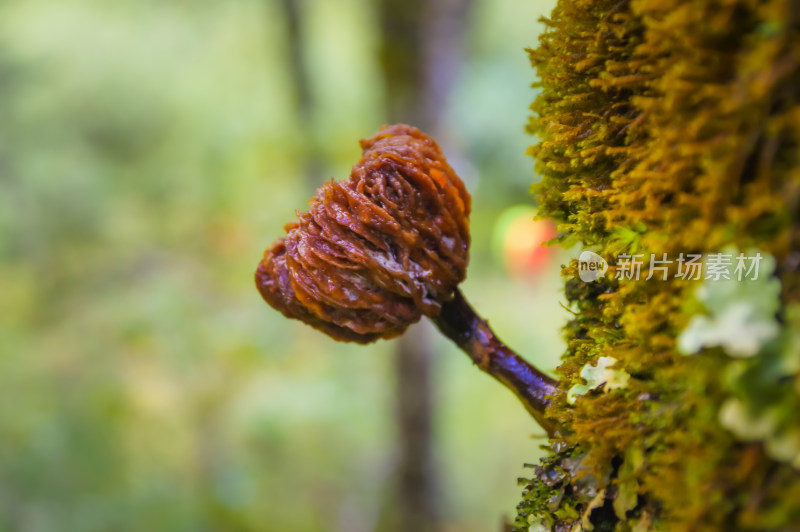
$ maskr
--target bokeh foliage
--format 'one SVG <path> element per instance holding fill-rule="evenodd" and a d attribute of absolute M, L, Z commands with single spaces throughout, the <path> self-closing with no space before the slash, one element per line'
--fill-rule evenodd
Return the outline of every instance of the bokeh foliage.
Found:
<path fill-rule="evenodd" d="M 358 139 L 372 134 L 383 121 L 383 88 L 377 74 L 375 7 L 369 0 L 306 1 L 302 21 L 313 113 L 301 122 L 292 90 L 284 13 L 276 1 L 184 2 L 6 0 L 0 7 L 0 441 L 0 531 L 175 530 L 370 530 L 380 518 L 393 465 L 392 381 L 388 343 L 362 348 L 337 344 L 279 316 L 260 300 L 251 279 L 260 255 L 315 187 L 305 172 L 310 149 L 324 162 L 323 178 L 346 176 L 359 154 Z M 474 195 L 472 273 L 464 289 L 510 345 L 536 346 L 540 365 L 552 368 L 558 348 L 555 280 L 549 272 L 538 285 L 510 283 L 490 259 L 488 237 L 498 210 L 523 196 L 531 175 L 521 131 L 530 80 L 522 47 L 531 44 L 531 21 L 548 9 L 531 2 L 477 2 L 467 45 L 469 61 L 448 115 L 462 154 L 476 166 L 462 165 Z M 437 437 L 444 521 L 464 531 L 493 529 L 516 495 L 513 481 L 524 458 L 536 452 L 535 427 L 513 397 L 473 369 L 460 353 L 439 342 Z"/>

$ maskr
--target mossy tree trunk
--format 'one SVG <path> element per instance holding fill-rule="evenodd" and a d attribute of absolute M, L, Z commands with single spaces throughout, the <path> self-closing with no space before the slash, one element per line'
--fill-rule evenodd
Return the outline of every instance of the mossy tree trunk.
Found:
<path fill-rule="evenodd" d="M 531 58 L 542 81 L 530 128 L 539 138 L 532 151 L 543 179 L 536 189 L 542 213 L 558 222 L 561 242 L 597 252 L 611 267 L 595 282 L 580 281 L 577 260 L 563 269 L 566 293 L 575 317 L 564 327 L 568 345 L 560 370 L 562 394 L 547 412 L 562 429 L 551 441 L 552 450 L 527 482 L 516 525 L 523 530 L 800 530 L 800 40 L 799 3 L 791 0 L 560 0 Z M 758 279 L 736 279 L 737 258 L 763 258 Z M 715 284 L 712 261 L 731 256 L 730 280 Z M 686 277 L 686 259 L 697 254 L 705 259 L 699 280 Z M 622 264 L 638 254 L 643 261 L 638 279 Z M 650 256 L 672 262 L 650 263 Z"/>

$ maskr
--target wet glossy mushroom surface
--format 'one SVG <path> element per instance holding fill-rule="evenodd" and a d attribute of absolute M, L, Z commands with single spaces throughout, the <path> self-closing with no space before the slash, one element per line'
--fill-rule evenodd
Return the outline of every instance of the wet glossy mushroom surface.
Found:
<path fill-rule="evenodd" d="M 309 210 L 299 215 L 297 222 L 286 225 L 287 234 L 267 249 L 256 271 L 256 284 L 263 298 L 287 317 L 301 320 L 338 340 L 364 343 L 397 336 L 424 315 L 435 319 L 465 276 L 468 259 L 470 196 L 435 141 L 414 127 L 399 124 L 382 127 L 373 137 L 361 141 L 362 158 L 353 168 L 349 179 L 338 182 L 332 180 L 321 187 L 310 202 Z"/>

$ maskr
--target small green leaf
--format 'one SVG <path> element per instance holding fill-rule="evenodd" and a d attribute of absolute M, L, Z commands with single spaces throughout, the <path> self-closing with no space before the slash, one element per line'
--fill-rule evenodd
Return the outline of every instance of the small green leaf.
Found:
<path fill-rule="evenodd" d="M 741 301 L 733 303 L 717 314 L 711 317 L 700 315 L 692 317 L 688 326 L 678 338 L 678 349 L 684 354 L 693 354 L 698 352 L 704 347 L 722 346 L 727 354 L 733 357 L 748 357 L 756 355 L 765 344 L 776 337 L 780 329 L 774 317 L 766 318 L 759 315 L 756 308 L 748 302 Z"/>
<path fill-rule="evenodd" d="M 625 519 L 628 511 L 632 510 L 636 507 L 638 500 L 638 491 L 639 485 L 637 474 L 644 462 L 644 457 L 642 449 L 634 445 L 628 447 L 625 453 L 624 461 L 619 470 L 617 483 L 619 489 L 616 497 L 613 503 L 615 513 L 619 519 Z"/>
<path fill-rule="evenodd" d="M 765 415 L 755 416 L 750 413 L 744 403 L 738 399 L 734 398 L 730 398 L 725 401 L 720 410 L 719 415 L 719 420 L 722 425 L 732 432 L 740 439 L 744 441 L 755 441 L 765 438 L 775 430 L 775 420 L 770 416 Z"/>
<path fill-rule="evenodd" d="M 709 313 L 692 316 L 687 328 L 677 338 L 677 349 L 685 355 L 698 353 L 703 347 L 722 347 L 729 356 L 740 358 L 751 357 L 758 354 L 766 344 L 778 336 L 780 328 L 775 316 L 780 307 L 780 282 L 772 276 L 775 266 L 775 258 L 752 249 L 747 256 L 760 258 L 758 276 L 753 272 L 749 278 L 743 275 L 741 279 L 732 271 L 729 279 L 707 280 L 695 291 L 696 298 Z M 724 250 L 724 255 L 738 257 L 738 250 L 729 247 Z"/>
<path fill-rule="evenodd" d="M 603 506 L 605 499 L 606 490 L 604 489 L 599 491 L 586 507 L 581 518 L 580 524 L 581 524 L 582 530 L 591 531 L 595 528 L 591 521 L 591 514 L 594 510 Z"/>
<path fill-rule="evenodd" d="M 597 361 L 597 365 L 593 366 L 586 364 L 582 369 L 580 375 L 586 382 L 586 384 L 576 384 L 567 392 L 567 403 L 574 404 L 578 395 L 582 395 L 605 384 L 605 391 L 620 388 L 627 386 L 630 376 L 624 369 L 614 370 L 609 368 L 619 361 L 612 357 L 600 357 Z"/>
<path fill-rule="evenodd" d="M 552 527 L 547 525 L 542 517 L 536 515 L 532 515 L 527 519 L 530 524 L 528 531 L 531 532 L 550 532 L 552 529 Z"/>
<path fill-rule="evenodd" d="M 793 428 L 778 434 L 771 434 L 766 440 L 765 449 L 769 455 L 778 460 L 790 463 L 795 469 L 800 469 L 800 428 Z"/>

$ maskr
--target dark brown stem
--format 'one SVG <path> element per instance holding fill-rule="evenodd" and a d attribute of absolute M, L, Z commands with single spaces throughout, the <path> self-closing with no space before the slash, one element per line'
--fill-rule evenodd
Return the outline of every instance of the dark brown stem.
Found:
<path fill-rule="evenodd" d="M 469 304 L 458 289 L 452 300 L 444 304 L 438 317 L 433 321 L 440 330 L 466 353 L 479 368 L 501 382 L 515 394 L 538 423 L 552 436 L 555 430 L 554 423 L 544 417 L 545 408 L 550 404 L 550 397 L 558 392 L 557 382 L 537 369 L 508 347 L 496 337 L 486 321 L 479 316 Z"/>

